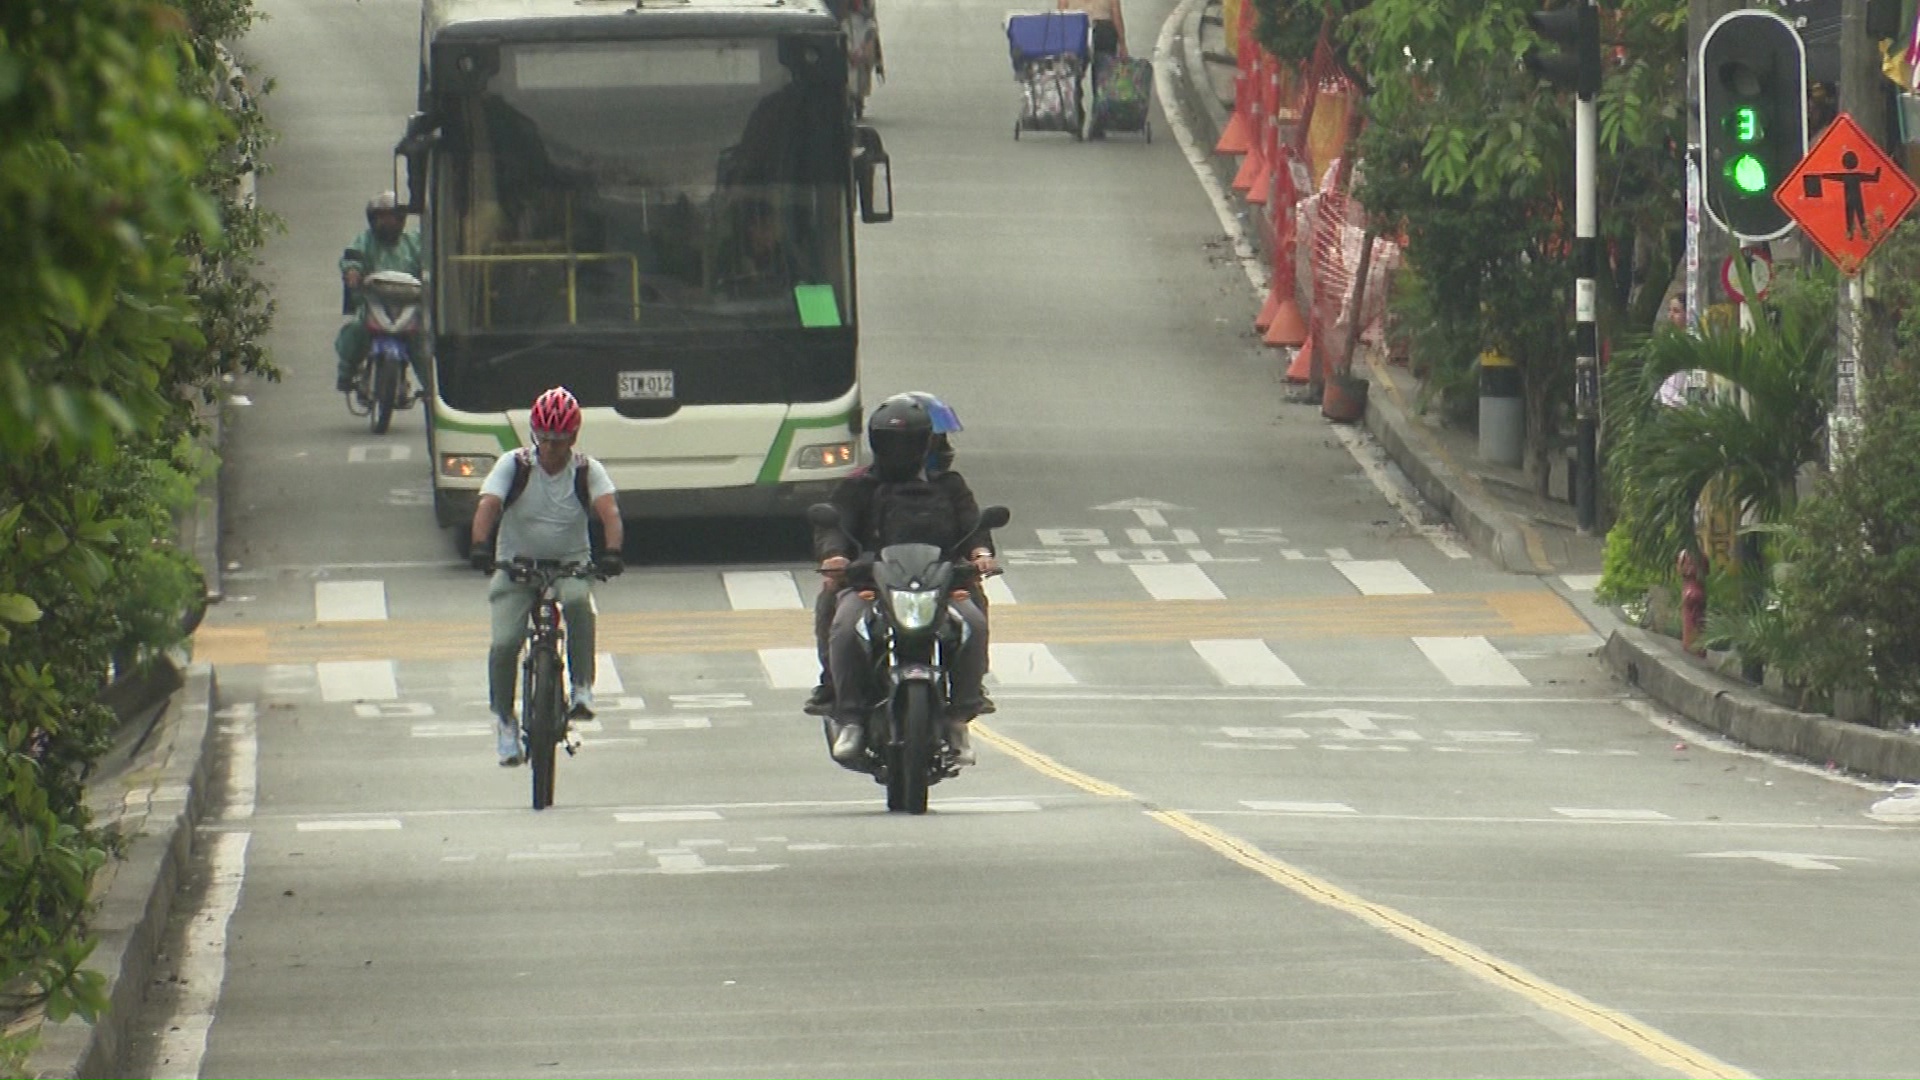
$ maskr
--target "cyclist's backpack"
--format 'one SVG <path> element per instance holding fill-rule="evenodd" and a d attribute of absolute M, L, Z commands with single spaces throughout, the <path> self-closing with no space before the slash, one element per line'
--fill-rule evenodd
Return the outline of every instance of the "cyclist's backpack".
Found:
<path fill-rule="evenodd" d="M 592 509 L 592 500 L 589 488 L 589 459 L 583 455 L 576 455 L 574 474 L 574 494 L 587 517 L 591 553 L 597 559 L 605 550 L 603 526 Z M 502 515 L 523 494 L 529 482 L 533 463 L 531 450 L 523 447 L 513 453 L 514 469 L 506 495 L 502 498 Z M 496 523 L 494 537 L 489 540 L 489 550 L 497 543 L 498 527 Z"/>
<path fill-rule="evenodd" d="M 906 543 L 922 543 L 945 547 L 958 541 L 959 522 L 950 495 L 938 485 L 923 479 L 882 485 L 876 494 L 876 530 L 881 546 Z"/>
<path fill-rule="evenodd" d="M 507 492 L 503 499 L 503 511 L 511 506 L 524 492 L 529 481 L 532 464 L 532 454 L 527 448 L 521 448 L 514 453 L 514 472 Z M 584 455 L 576 455 L 574 474 L 574 489 L 576 498 L 592 523 L 594 518 L 591 505 L 592 501 L 589 491 L 588 460 Z"/>

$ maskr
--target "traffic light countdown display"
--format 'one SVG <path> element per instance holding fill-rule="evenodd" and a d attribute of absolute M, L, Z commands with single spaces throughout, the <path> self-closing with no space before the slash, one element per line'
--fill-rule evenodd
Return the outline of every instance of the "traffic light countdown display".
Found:
<path fill-rule="evenodd" d="M 1770 240 L 1789 232 L 1793 222 L 1771 197 L 1774 190 L 1803 156 L 1806 148 L 1805 108 L 1806 90 L 1804 47 L 1796 29 L 1771 11 L 1748 9 L 1722 15 L 1708 30 L 1700 45 L 1699 72 L 1705 208 L 1714 221 L 1742 240 Z"/>

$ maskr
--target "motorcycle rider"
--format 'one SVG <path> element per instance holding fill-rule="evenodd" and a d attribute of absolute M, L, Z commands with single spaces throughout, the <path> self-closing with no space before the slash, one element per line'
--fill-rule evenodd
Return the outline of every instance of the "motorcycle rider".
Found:
<path fill-rule="evenodd" d="M 573 450 L 581 422 L 580 404 L 567 389 L 558 386 L 538 396 L 528 417 L 535 449 L 502 456 L 485 480 L 472 525 L 472 564 L 483 571 L 520 557 L 576 564 L 593 559 L 600 573 L 610 578 L 622 572 L 623 529 L 613 482 L 601 462 Z M 531 585 L 514 582 L 504 569 L 495 569 L 490 583 L 491 645 L 489 656 L 489 702 L 495 717 L 500 765 L 516 766 L 522 761 L 514 710 L 518 661 L 536 595 Z M 592 719 L 595 666 L 595 619 L 589 582 L 581 577 L 560 580 L 558 590 L 567 629 L 567 665 L 572 691 L 569 719 Z M 605 551 L 595 558 L 591 550 L 588 513 L 578 494 L 582 470 L 591 511 L 603 528 Z M 488 546 L 498 524 L 497 555 Z M 521 491 L 514 493 L 518 474 Z"/>
<path fill-rule="evenodd" d="M 420 279 L 423 272 L 423 257 L 419 234 L 405 229 L 406 216 L 392 190 L 374 195 L 365 206 L 368 228 L 352 241 L 349 249 L 360 257 L 343 256 L 338 265 L 350 302 L 345 305 L 348 314 L 336 336 L 336 391 L 349 393 L 353 387 L 353 376 L 371 344 L 371 335 L 365 324 L 364 300 L 359 299 L 359 289 L 365 276 L 381 271 L 400 271 Z M 422 341 L 416 331 L 408 350 L 417 386 L 424 392 L 426 381 Z"/>
<path fill-rule="evenodd" d="M 820 670 L 819 681 L 802 709 L 808 715 L 825 716 L 831 712 L 835 694 L 829 666 L 828 640 L 840 590 L 845 587 L 845 571 L 822 569 L 822 585 L 814 606 L 814 630 Z M 952 471 L 956 454 L 949 436 L 964 429 L 954 409 L 934 394 L 924 391 L 908 391 L 895 397 L 917 399 L 925 406 L 933 423 L 933 434 L 924 472 L 930 480 Z M 984 590 L 976 583 L 972 598 L 985 618 L 989 613 Z M 977 565 L 983 577 L 997 570 L 997 565 L 991 562 L 992 546 L 983 539 L 982 546 L 988 550 L 988 561 Z M 983 693 L 981 714 L 990 714 L 998 710 L 990 698 Z"/>
<path fill-rule="evenodd" d="M 962 476 L 952 470 L 929 476 L 928 459 L 933 450 L 934 418 L 925 401 L 911 395 L 896 395 L 877 406 L 867 424 L 873 466 L 840 481 L 830 500 L 841 516 L 839 528 L 815 529 L 815 551 L 822 573 L 845 572 L 855 548 L 872 554 L 893 543 L 920 542 L 951 548 L 971 539 L 966 557 L 977 571 L 993 567 L 991 543 L 984 534 L 970 533 L 979 517 L 978 503 Z M 876 600 L 861 597 L 859 589 L 842 588 L 828 633 L 829 666 L 835 691 L 831 718 L 832 756 L 844 765 L 858 759 L 865 735 L 864 722 L 872 694 L 867 646 L 859 630 Z M 951 699 L 944 722 L 947 740 L 961 765 L 975 762 L 967 724 L 984 709 L 982 685 L 987 659 L 984 615 L 970 598 L 950 602 L 969 630 L 950 662 Z"/>

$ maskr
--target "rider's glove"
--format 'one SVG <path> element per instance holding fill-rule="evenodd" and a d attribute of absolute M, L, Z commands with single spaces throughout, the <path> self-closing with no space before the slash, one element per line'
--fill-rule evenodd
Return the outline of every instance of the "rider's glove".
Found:
<path fill-rule="evenodd" d="M 477 571 L 489 574 L 494 568 L 494 562 L 493 553 L 477 546 L 470 551 L 469 559 L 470 565 Z"/>
<path fill-rule="evenodd" d="M 609 578 L 619 576 L 624 570 L 624 563 L 622 555 L 617 552 L 608 552 L 599 556 L 596 562 L 596 567 L 600 575 Z"/>

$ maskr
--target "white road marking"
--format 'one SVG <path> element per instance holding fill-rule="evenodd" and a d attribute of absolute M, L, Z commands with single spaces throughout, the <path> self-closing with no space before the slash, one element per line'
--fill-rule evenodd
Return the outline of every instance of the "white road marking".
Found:
<path fill-rule="evenodd" d="M 1334 802 L 1273 801 L 1269 800 L 1242 800 L 1242 804 L 1252 810 L 1268 812 L 1302 814 L 1353 814 L 1358 812 L 1348 804 Z"/>
<path fill-rule="evenodd" d="M 1208 639 L 1191 641 L 1190 645 L 1227 686 L 1271 686 L 1298 687 L 1305 685 L 1295 672 L 1275 654 L 1265 641 L 1258 639 Z"/>
<path fill-rule="evenodd" d="M 1134 564 L 1130 569 L 1153 599 L 1162 601 L 1185 600 L 1225 600 L 1224 594 L 1200 566 L 1188 563 L 1177 564 Z"/>
<path fill-rule="evenodd" d="M 990 606 L 1017 605 L 1017 598 L 1005 581 L 1004 575 L 995 575 L 984 580 L 982 587 Z"/>
<path fill-rule="evenodd" d="M 1697 853 L 1688 856 L 1693 858 L 1728 859 L 1753 859 L 1796 870 L 1834 871 L 1841 869 L 1835 862 L 1850 861 L 1866 861 L 1858 857 L 1808 854 L 1789 852 L 1763 851 L 1725 851 L 1727 852 Z"/>
<path fill-rule="evenodd" d="M 465 738 L 492 734 L 494 724 L 490 721 L 436 721 L 415 723 L 411 727 L 411 738 Z"/>
<path fill-rule="evenodd" d="M 687 730 L 706 729 L 711 727 L 710 718 L 704 716 L 684 715 L 676 715 L 656 718 L 633 718 L 628 721 L 628 729 L 634 731 Z"/>
<path fill-rule="evenodd" d="M 389 661 L 330 661 L 315 664 L 322 700 L 331 702 L 393 700 L 399 696 L 393 663 Z"/>
<path fill-rule="evenodd" d="M 1349 580 L 1360 593 L 1366 596 L 1431 594 L 1432 590 L 1401 563 L 1395 560 L 1334 560 L 1332 566 Z"/>
<path fill-rule="evenodd" d="M 1282 741 L 1305 741 L 1310 737 L 1304 729 L 1280 727 L 1222 726 L 1221 732 L 1231 738 L 1249 740 Z"/>
<path fill-rule="evenodd" d="M 354 819 L 324 819 L 298 822 L 295 829 L 300 832 L 396 831 L 402 828 L 402 822 L 396 818 L 356 818 Z"/>
<path fill-rule="evenodd" d="M 929 807 L 934 811 L 944 813 L 981 813 L 1038 812 L 1041 808 L 1038 803 L 1028 800 L 979 797 L 933 800 Z"/>
<path fill-rule="evenodd" d="M 411 445 L 406 443 L 389 442 L 374 444 L 361 444 L 350 447 L 348 453 L 348 461 L 353 464 L 368 463 L 399 463 L 411 460 Z"/>
<path fill-rule="evenodd" d="M 1671 820 L 1670 816 L 1658 811 L 1642 809 L 1574 808 L 1552 807 L 1554 812 L 1568 818 L 1579 820 L 1650 821 L 1658 821 Z"/>
<path fill-rule="evenodd" d="M 1457 686 L 1530 686 L 1529 681 L 1484 636 L 1464 637 L 1414 637 L 1413 642 L 1448 681 Z"/>
<path fill-rule="evenodd" d="M 771 687 L 777 689 L 810 689 L 818 683 L 821 673 L 820 664 L 816 650 L 812 648 L 763 648 L 758 650 L 759 659 Z"/>
<path fill-rule="evenodd" d="M 258 768 L 257 707 L 253 702 L 242 702 L 220 710 L 215 716 L 221 723 L 220 732 L 229 736 L 231 743 L 225 778 L 227 795 L 220 816 L 222 820 L 233 821 L 252 817 L 255 810 Z"/>
<path fill-rule="evenodd" d="M 613 815 L 616 821 L 625 824 L 721 820 L 722 816 L 719 812 L 710 810 L 660 810 L 656 811 L 629 811 L 617 812 Z"/>
<path fill-rule="evenodd" d="M 620 696 L 625 693 L 624 685 L 616 667 L 613 654 L 606 652 L 596 653 L 595 664 L 595 676 L 592 687 L 596 702 L 603 699 Z"/>
<path fill-rule="evenodd" d="M 1034 643 L 991 643 L 989 647 L 991 656 L 989 680 L 998 685 L 1013 686 L 1050 686 L 1073 685 L 1078 682 L 1053 655 L 1046 645 Z"/>
<path fill-rule="evenodd" d="M 314 583 L 316 620 L 322 622 L 374 621 L 389 619 L 384 581 L 324 581 Z"/>
<path fill-rule="evenodd" d="M 1567 574 L 1561 576 L 1562 582 L 1571 590 L 1577 592 L 1591 592 L 1596 589 L 1603 575 L 1597 574 Z"/>
<path fill-rule="evenodd" d="M 791 572 L 783 571 L 732 571 L 723 573 L 723 582 L 732 608 L 738 610 L 800 609 L 805 606 L 801 600 L 799 590 Z"/>
<path fill-rule="evenodd" d="M 209 878 L 206 897 L 189 928 L 176 963 L 178 997 L 153 1059 L 160 1064 L 152 1076 L 166 1080 L 198 1080 L 224 981 L 229 923 L 236 909 L 243 883 L 250 832 L 216 832 L 208 839 Z"/>

